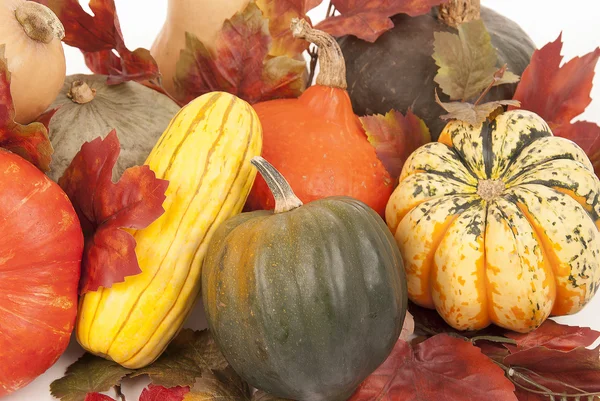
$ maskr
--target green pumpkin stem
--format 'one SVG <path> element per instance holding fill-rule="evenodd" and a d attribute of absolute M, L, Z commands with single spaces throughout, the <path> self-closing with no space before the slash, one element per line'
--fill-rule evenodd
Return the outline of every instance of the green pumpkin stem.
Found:
<path fill-rule="evenodd" d="M 274 213 L 281 213 L 289 211 L 299 207 L 303 205 L 302 201 L 295 195 L 290 185 L 277 169 L 265 159 L 259 156 L 255 156 L 251 161 L 266 182 L 275 199 L 275 204 Z"/>
<path fill-rule="evenodd" d="M 316 80 L 317 85 L 335 88 L 343 89 L 347 88 L 345 61 L 340 47 L 335 38 L 325 32 L 312 28 L 308 22 L 303 19 L 293 18 L 291 22 L 291 27 L 292 33 L 295 38 L 303 39 L 317 46 L 320 67 L 320 71 Z"/>
<path fill-rule="evenodd" d="M 445 23 L 448 26 L 456 28 L 461 24 L 480 19 L 480 0 L 451 0 L 446 3 L 439 6 L 438 13 L 438 19 Z"/>

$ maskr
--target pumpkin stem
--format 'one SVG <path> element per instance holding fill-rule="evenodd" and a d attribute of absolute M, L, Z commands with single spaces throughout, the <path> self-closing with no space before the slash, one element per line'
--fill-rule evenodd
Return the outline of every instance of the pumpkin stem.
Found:
<path fill-rule="evenodd" d="M 281 213 L 293 210 L 294 209 L 303 205 L 302 201 L 295 195 L 289 184 L 277 169 L 265 159 L 259 156 L 256 156 L 250 161 L 257 169 L 267 184 L 275 199 L 275 204 L 274 213 Z"/>
<path fill-rule="evenodd" d="M 446 3 L 439 6 L 438 19 L 442 21 L 447 25 L 456 28 L 461 24 L 480 19 L 480 0 L 451 0 Z"/>
<path fill-rule="evenodd" d="M 303 19 L 293 18 L 291 24 L 291 29 L 294 37 L 304 39 L 318 46 L 318 53 L 320 65 L 320 71 L 316 80 L 317 85 L 343 89 L 347 89 L 346 74 L 346 66 L 342 51 L 337 42 L 331 35 L 319 30 L 313 29 L 307 21 Z"/>
<path fill-rule="evenodd" d="M 65 30 L 63 25 L 59 19 L 50 8 L 33 1 L 25 1 L 16 8 L 15 13 L 16 18 L 23 28 L 26 34 L 32 39 L 44 43 L 49 43 L 55 38 L 62 40 L 65 36 Z"/>
<path fill-rule="evenodd" d="M 72 82 L 71 87 L 69 91 L 66 96 L 76 103 L 80 104 L 84 104 L 89 102 L 93 100 L 96 94 L 96 90 L 89 87 L 88 84 L 80 80 L 76 80 Z"/>

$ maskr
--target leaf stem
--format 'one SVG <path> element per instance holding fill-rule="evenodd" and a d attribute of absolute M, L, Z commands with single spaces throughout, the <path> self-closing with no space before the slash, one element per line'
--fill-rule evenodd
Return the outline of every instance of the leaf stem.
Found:
<path fill-rule="evenodd" d="M 486 341 L 499 343 L 506 344 L 517 345 L 516 341 L 512 339 L 500 336 L 490 336 L 482 335 L 484 336 L 479 336 L 473 337 L 469 340 L 474 343 L 478 341 Z"/>
<path fill-rule="evenodd" d="M 117 398 L 121 401 L 126 401 L 126 398 L 122 391 L 121 385 L 119 384 L 114 386 L 115 391 Z"/>
<path fill-rule="evenodd" d="M 503 76 L 507 69 L 507 64 L 504 64 L 501 68 L 494 73 L 492 80 L 488 86 L 482 93 L 475 102 L 474 105 L 476 106 L 487 94 L 492 88 Z"/>

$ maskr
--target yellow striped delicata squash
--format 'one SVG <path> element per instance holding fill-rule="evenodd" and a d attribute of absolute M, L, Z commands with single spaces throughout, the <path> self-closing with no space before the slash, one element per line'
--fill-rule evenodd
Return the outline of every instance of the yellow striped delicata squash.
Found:
<path fill-rule="evenodd" d="M 124 282 L 115 284 L 110 288 L 87 293 L 80 300 L 76 333 L 79 343 L 88 351 L 114 361 L 128 368 L 138 368 L 148 365 L 158 357 L 181 328 L 198 297 L 200 289 L 201 267 L 210 239 L 222 222 L 240 213 L 256 176 L 256 171 L 250 162 L 253 157 L 260 155 L 262 147 L 262 129 L 256 113 L 248 103 L 228 93 L 214 92 L 199 97 L 181 109 L 156 144 L 145 162 L 156 174 L 158 178 L 169 180 L 163 215 L 145 229 L 135 231 L 136 253 L 142 273 L 126 278 Z"/>
<path fill-rule="evenodd" d="M 404 166 L 399 183 L 386 208 L 386 220 L 401 250 L 407 275 L 409 298 L 418 305 L 435 309 L 453 327 L 460 330 L 477 330 L 493 324 L 519 332 L 528 332 L 538 327 L 548 316 L 573 314 L 582 309 L 595 294 L 600 284 L 600 183 L 588 158 L 581 148 L 569 140 L 553 136 L 549 127 L 537 114 L 514 109 L 476 127 L 460 121 L 448 122 L 438 141 L 423 146 L 414 152 Z"/>

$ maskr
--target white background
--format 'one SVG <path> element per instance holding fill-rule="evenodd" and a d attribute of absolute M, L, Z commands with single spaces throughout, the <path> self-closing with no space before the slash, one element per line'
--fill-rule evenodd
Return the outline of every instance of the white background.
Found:
<path fill-rule="evenodd" d="M 600 44 L 600 25 L 598 21 L 599 6 L 597 0 L 572 0 L 567 2 L 554 0 L 482 0 L 482 4 L 494 9 L 517 22 L 531 37 L 538 47 L 555 40 L 561 31 L 563 32 L 563 54 L 566 60 L 591 51 Z M 166 14 L 167 0 L 115 0 L 126 44 L 132 50 L 138 47 L 149 48 L 162 25 Z M 60 361 L 45 374 L 23 389 L 2 399 L 2 401 L 49 401 L 53 400 L 49 393 L 49 385 L 52 380 L 62 376 L 66 367 L 84 352 L 73 340 L 70 347 Z M 585 326 L 600 330 L 600 295 L 597 295 L 585 309 L 576 315 L 558 319 L 562 323 Z M 600 123 L 600 69 L 598 67 L 591 98 L 595 99 L 582 116 L 577 118 Z M 85 65 L 79 50 L 66 47 L 67 67 L 67 74 L 90 72 Z M 127 381 L 124 389 L 129 401 L 136 401 L 145 380 Z M 204 321 L 201 306 L 198 305 L 186 327 L 204 328 Z M 321 6 L 309 13 L 314 22 L 319 21 L 325 13 L 325 7 Z M 87 8 L 87 0 L 80 0 L 83 6 Z"/>

